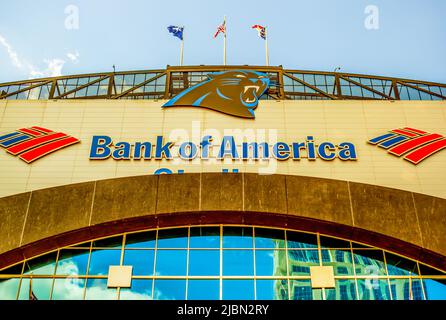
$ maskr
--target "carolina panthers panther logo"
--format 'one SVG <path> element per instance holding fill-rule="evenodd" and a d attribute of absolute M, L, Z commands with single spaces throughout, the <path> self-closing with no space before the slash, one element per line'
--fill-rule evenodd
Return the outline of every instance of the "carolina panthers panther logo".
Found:
<path fill-rule="evenodd" d="M 250 118 L 255 118 L 254 110 L 258 105 L 258 99 L 269 87 L 270 81 L 267 75 L 263 73 L 249 70 L 229 71 L 208 75 L 208 79 L 201 82 L 183 91 L 166 103 L 162 107 L 184 106 L 203 107 L 239 117 Z"/>

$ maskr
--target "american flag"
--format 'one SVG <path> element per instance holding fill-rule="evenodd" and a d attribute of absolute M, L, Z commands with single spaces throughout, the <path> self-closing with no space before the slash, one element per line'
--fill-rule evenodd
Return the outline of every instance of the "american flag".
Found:
<path fill-rule="evenodd" d="M 258 32 L 259 37 L 260 37 L 265 40 L 266 40 L 266 28 L 260 25 L 253 25 L 252 28 L 257 30 Z"/>
<path fill-rule="evenodd" d="M 219 25 L 215 34 L 214 33 L 214 38 L 216 38 L 220 32 L 221 33 L 226 34 L 226 25 L 225 27 L 226 21 L 225 21 L 220 25 Z"/>

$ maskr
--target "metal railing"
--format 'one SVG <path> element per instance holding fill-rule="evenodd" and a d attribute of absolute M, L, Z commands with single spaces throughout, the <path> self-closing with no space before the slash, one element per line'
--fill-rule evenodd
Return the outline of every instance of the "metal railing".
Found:
<path fill-rule="evenodd" d="M 253 66 L 185 66 L 181 67 L 167 66 L 166 69 L 98 73 L 53 77 L 11 82 L 0 84 L 0 99 L 27 99 L 31 100 L 66 99 L 168 99 L 185 89 L 197 83 L 206 79 L 208 74 L 228 70 L 253 70 L 268 73 L 272 84 L 261 99 L 290 100 L 341 100 L 345 99 L 380 100 L 446 100 L 446 84 L 397 78 L 334 72 L 310 71 L 284 69 L 280 66 L 275 67 Z"/>

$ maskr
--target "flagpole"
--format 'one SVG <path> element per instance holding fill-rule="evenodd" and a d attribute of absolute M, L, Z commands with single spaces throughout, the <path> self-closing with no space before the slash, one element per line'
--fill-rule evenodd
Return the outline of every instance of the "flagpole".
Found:
<path fill-rule="evenodd" d="M 269 60 L 268 43 L 268 36 L 267 29 L 265 26 L 265 46 L 266 62 L 266 66 L 269 66 Z"/>
<path fill-rule="evenodd" d="M 225 30 L 224 35 L 224 60 L 223 58 L 224 62 L 224 65 L 226 65 L 226 30 L 227 32 L 226 25 L 226 16 L 224 16 L 224 28 L 225 28 L 224 32 Z"/>
<path fill-rule="evenodd" d="M 184 65 L 183 64 L 183 59 L 184 43 L 184 28 L 183 26 L 183 30 L 181 42 L 180 57 L 180 66 Z"/>

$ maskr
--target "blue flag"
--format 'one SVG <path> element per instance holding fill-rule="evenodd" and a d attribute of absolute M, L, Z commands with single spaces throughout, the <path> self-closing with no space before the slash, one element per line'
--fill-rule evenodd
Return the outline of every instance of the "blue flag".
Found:
<path fill-rule="evenodd" d="M 183 33 L 184 27 L 172 26 L 172 25 L 167 27 L 168 31 L 173 34 L 173 36 L 177 37 L 182 40 L 183 40 Z"/>

